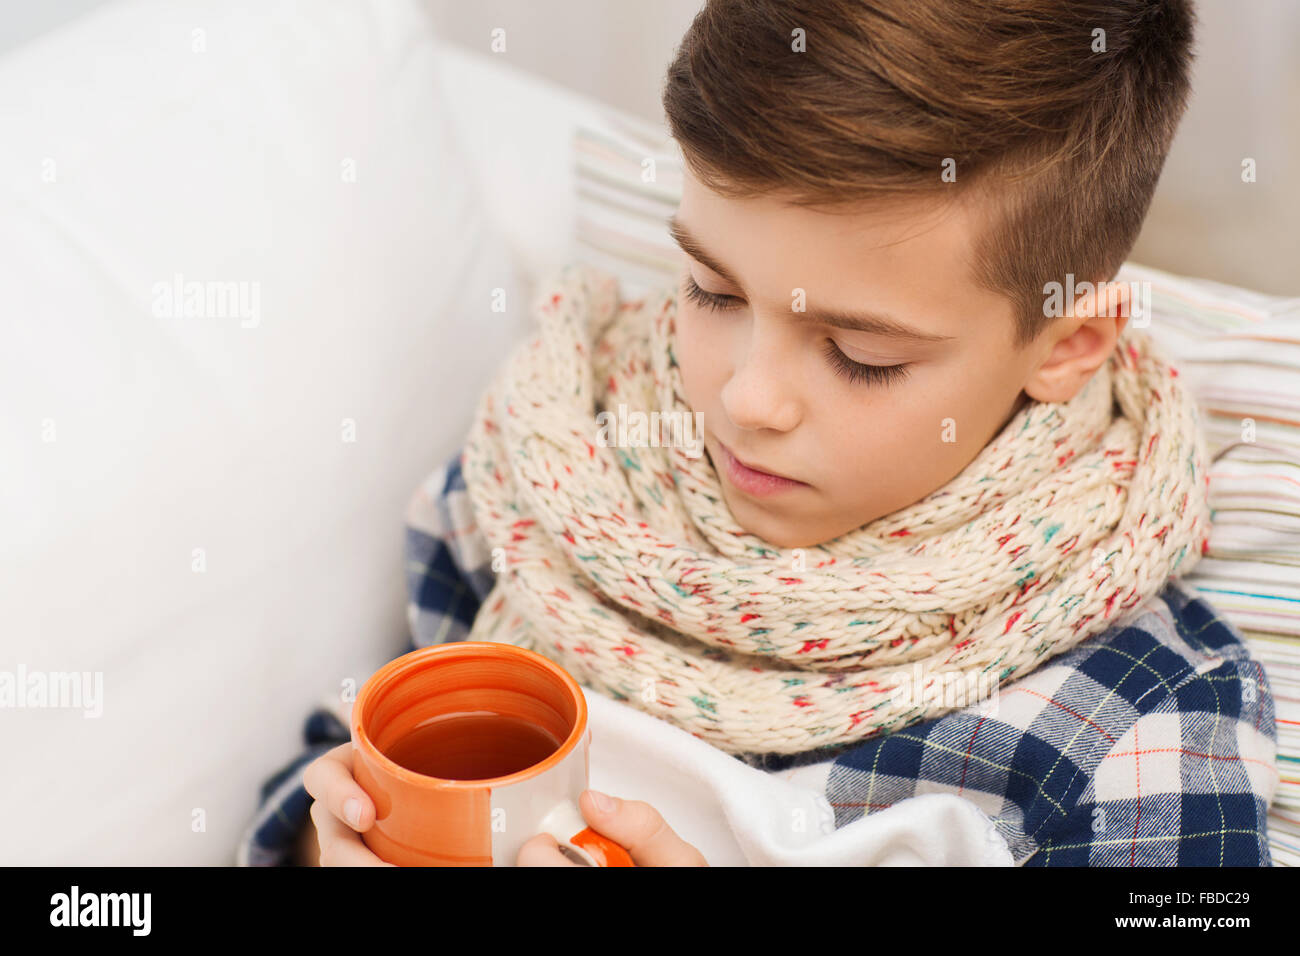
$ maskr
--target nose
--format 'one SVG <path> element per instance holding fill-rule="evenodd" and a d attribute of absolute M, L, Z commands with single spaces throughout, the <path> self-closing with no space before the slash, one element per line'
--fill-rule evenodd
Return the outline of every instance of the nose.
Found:
<path fill-rule="evenodd" d="M 775 328 L 759 328 L 764 324 L 757 318 L 751 323 L 749 339 L 743 346 L 745 353 L 721 393 L 722 408 L 736 428 L 749 430 L 770 429 L 784 432 L 792 430 L 799 422 L 801 413 L 793 382 L 795 370 L 792 360 L 793 346 L 783 340 Z"/>

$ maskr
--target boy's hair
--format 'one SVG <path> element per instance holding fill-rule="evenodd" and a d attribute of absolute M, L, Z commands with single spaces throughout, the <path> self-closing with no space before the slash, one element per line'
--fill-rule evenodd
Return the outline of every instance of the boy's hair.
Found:
<path fill-rule="evenodd" d="M 797 205 L 843 211 L 892 196 L 956 196 L 973 190 L 990 198 L 995 221 L 971 252 L 977 282 L 1015 303 L 1015 346 L 1026 346 L 1045 327 L 1043 286 L 1073 273 L 1077 282 L 1111 280 L 1135 243 L 1189 93 L 1194 17 L 1191 0 L 709 0 L 690 25 L 668 70 L 662 100 L 670 128 L 692 172 L 711 190 L 734 199 L 776 192 Z M 946 160 L 955 161 L 955 183 L 942 180 Z M 807 51 L 794 52 L 801 29 Z"/>

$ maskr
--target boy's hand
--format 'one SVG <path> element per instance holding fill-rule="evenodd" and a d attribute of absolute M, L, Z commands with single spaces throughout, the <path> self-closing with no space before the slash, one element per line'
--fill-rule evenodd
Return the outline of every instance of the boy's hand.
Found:
<path fill-rule="evenodd" d="M 352 776 L 352 746 L 350 741 L 324 753 L 305 768 L 303 779 L 304 787 L 314 799 L 310 811 L 319 848 L 319 862 L 315 863 L 306 847 L 302 848 L 308 855 L 307 864 L 325 866 L 393 866 L 375 855 L 363 842 L 360 834 L 372 826 L 375 818 L 374 804 Z M 349 817 L 349 811 L 355 811 L 355 816 Z M 303 840 L 311 839 L 308 832 Z"/>
<path fill-rule="evenodd" d="M 596 791 L 586 790 L 580 797 L 579 808 L 590 827 L 623 846 L 637 866 L 663 867 L 670 866 L 709 866 L 701 852 L 678 836 L 651 805 L 642 801 L 623 800 L 612 797 L 613 809 L 604 812 L 594 801 L 592 795 Z M 542 833 L 531 838 L 519 850 L 516 866 L 580 866 L 562 853 L 555 838 L 549 834 Z"/>
<path fill-rule="evenodd" d="M 344 743 L 320 756 L 304 769 L 303 786 L 314 799 L 310 812 L 313 825 L 303 839 L 315 831 L 320 866 L 391 866 L 366 847 L 359 835 L 373 825 L 375 814 L 373 803 L 352 777 L 352 743 Z M 589 826 L 623 846 L 638 866 L 709 866 L 700 852 L 677 835 L 654 808 L 645 802 L 613 799 L 615 809 L 603 812 L 594 802 L 589 789 L 579 799 L 580 808 Z M 520 848 L 517 860 L 518 866 L 579 866 L 560 853 L 555 837 L 539 833 Z M 357 816 L 349 820 L 346 813 L 351 799 L 357 799 Z M 308 863 L 316 862 L 309 853 Z"/>

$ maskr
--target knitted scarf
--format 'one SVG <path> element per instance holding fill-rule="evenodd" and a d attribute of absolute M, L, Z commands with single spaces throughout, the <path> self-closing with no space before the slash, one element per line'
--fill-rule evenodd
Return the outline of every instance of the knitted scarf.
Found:
<path fill-rule="evenodd" d="M 736 525 L 710 458 L 663 431 L 633 448 L 602 443 L 600 412 L 688 413 L 673 352 L 676 288 L 665 288 L 634 301 L 621 301 L 616 278 L 589 265 L 569 265 L 543 287 L 533 306 L 541 330 L 514 351 L 480 401 L 461 462 L 476 521 L 493 553 L 494 586 L 482 604 L 468 638 L 524 645 L 561 664 L 581 684 L 669 721 L 731 754 L 791 754 L 832 749 L 956 710 L 950 696 L 925 691 L 977 675 L 995 690 L 1105 628 L 1155 594 L 1175 572 L 1186 573 L 1205 551 L 1210 525 L 1205 449 L 1194 402 L 1145 334 L 1126 326 L 1113 355 L 1080 392 L 1066 403 L 1028 402 L 958 476 L 921 500 L 828 542 L 805 549 L 777 548 Z"/>

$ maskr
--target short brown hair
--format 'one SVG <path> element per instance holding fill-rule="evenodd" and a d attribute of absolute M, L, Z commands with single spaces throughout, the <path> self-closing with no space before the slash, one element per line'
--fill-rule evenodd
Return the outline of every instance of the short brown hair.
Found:
<path fill-rule="evenodd" d="M 1043 286 L 1050 281 L 1109 281 L 1126 258 L 1137 238 L 1189 93 L 1194 17 L 1191 0 L 708 0 L 683 37 L 668 71 L 662 100 L 669 126 L 692 172 L 711 190 L 733 198 L 771 193 L 789 194 L 796 205 L 849 208 L 886 197 L 978 188 L 995 199 L 996 221 L 972 252 L 976 281 L 1016 304 L 1016 347 L 1029 344 L 1043 327 Z M 956 183 L 939 177 L 947 159 L 955 161 Z M 795 29 L 804 30 L 806 52 L 794 52 Z M 1101 35 L 1105 53 L 1092 49 Z"/>

